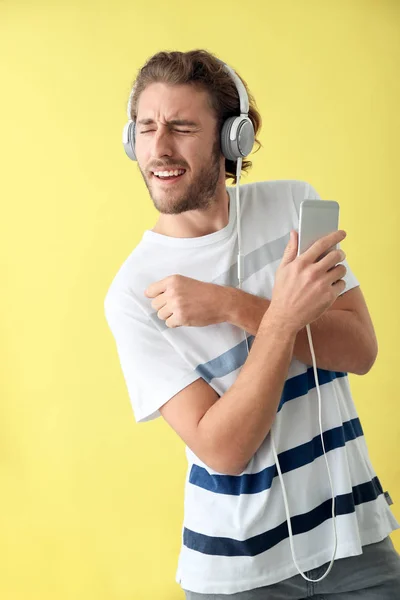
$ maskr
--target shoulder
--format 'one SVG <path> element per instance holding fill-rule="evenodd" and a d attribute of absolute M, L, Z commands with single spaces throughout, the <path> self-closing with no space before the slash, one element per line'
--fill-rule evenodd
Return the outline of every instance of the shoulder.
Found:
<path fill-rule="evenodd" d="M 241 185 L 239 186 L 244 197 L 257 199 L 261 201 L 267 199 L 271 201 L 275 200 L 283 202 L 286 200 L 294 200 L 295 202 L 299 199 L 303 200 L 307 198 L 315 198 L 319 196 L 316 191 L 308 181 L 289 179 L 287 180 L 264 180 Z"/>
<path fill-rule="evenodd" d="M 146 319 L 146 309 L 145 298 L 143 294 L 144 290 L 148 284 L 146 280 L 146 257 L 148 257 L 148 253 L 143 252 L 143 244 L 140 242 L 127 257 L 120 266 L 111 281 L 106 292 L 104 299 L 104 308 L 107 315 L 113 312 L 127 311 L 131 314 L 136 313 L 139 318 Z"/>
<path fill-rule="evenodd" d="M 303 180 L 287 179 L 289 180 L 268 180 L 256 182 L 257 190 L 260 193 L 268 194 L 283 198 L 288 197 L 301 196 L 304 200 L 304 197 L 308 197 L 310 193 L 312 194 L 316 193 L 311 184 Z"/>
<path fill-rule="evenodd" d="M 298 220 L 301 202 L 306 199 L 319 199 L 319 196 L 315 189 L 309 182 L 302 180 L 288 179 L 290 180 L 264 180 L 240 186 L 240 194 L 243 199 L 243 214 L 255 215 L 254 218 L 263 219 L 267 223 L 275 223 L 291 221 L 290 228 Z"/>

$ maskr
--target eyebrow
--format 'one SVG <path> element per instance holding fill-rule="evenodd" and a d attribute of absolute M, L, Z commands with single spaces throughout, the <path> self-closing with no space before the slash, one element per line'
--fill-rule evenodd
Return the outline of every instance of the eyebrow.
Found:
<path fill-rule="evenodd" d="M 167 121 L 167 125 L 176 125 L 180 126 L 197 127 L 198 123 L 196 122 L 184 119 L 175 119 L 173 120 Z M 153 124 L 156 122 L 152 119 L 150 118 L 146 118 L 138 121 L 137 124 L 142 125 L 146 125 Z"/>

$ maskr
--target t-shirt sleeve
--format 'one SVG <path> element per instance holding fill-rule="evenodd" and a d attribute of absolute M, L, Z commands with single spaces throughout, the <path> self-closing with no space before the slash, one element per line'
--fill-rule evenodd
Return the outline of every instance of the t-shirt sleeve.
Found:
<path fill-rule="evenodd" d="M 297 214 L 297 219 L 299 220 L 301 202 L 306 199 L 314 199 L 323 201 L 318 193 L 313 186 L 308 183 L 302 182 L 302 185 L 294 186 L 292 196 Z M 345 289 L 339 294 L 341 295 L 351 289 L 360 285 L 360 284 L 349 266 L 347 259 L 341 261 L 348 270 L 343 278 L 346 284 Z M 298 226 L 298 220 L 297 221 Z"/>
<path fill-rule="evenodd" d="M 107 322 L 115 340 L 117 352 L 127 388 L 130 401 L 136 422 L 144 422 L 153 420 L 160 416 L 159 408 L 180 391 L 200 377 L 199 373 L 189 365 L 185 361 L 156 327 L 130 294 L 123 292 L 111 300 L 106 296 L 104 304 L 104 310 Z"/>

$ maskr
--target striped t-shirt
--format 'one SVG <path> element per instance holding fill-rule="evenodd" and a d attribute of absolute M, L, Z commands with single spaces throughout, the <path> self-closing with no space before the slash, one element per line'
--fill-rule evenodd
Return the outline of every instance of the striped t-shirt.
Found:
<path fill-rule="evenodd" d="M 105 315 L 114 337 L 136 422 L 144 422 L 160 417 L 159 407 L 200 376 L 222 396 L 235 381 L 247 357 L 247 349 L 241 329 L 227 322 L 201 327 L 168 328 L 163 320 L 159 319 L 144 291 L 150 284 L 172 274 L 179 274 L 203 281 L 237 288 L 237 240 L 235 187 L 227 187 L 230 199 L 228 225 L 219 231 L 196 238 L 174 238 L 148 230 L 118 271 L 105 298 Z M 188 468 L 185 483 L 184 516 L 181 547 L 176 580 L 184 589 L 200 593 L 230 594 L 272 584 L 298 574 L 291 555 L 281 486 L 272 454 L 270 434 L 264 441 L 242 474 L 235 476 L 218 473 L 206 465 L 186 446 Z M 317 393 L 312 367 L 292 358 L 273 428 L 276 446 L 288 496 L 297 562 L 304 572 L 330 561 L 333 547 L 331 512 L 331 493 L 320 437 Z M 338 544 L 336 558 L 361 554 L 363 545 L 379 541 L 399 527 L 384 497 L 380 483 L 369 458 L 361 424 L 352 397 L 347 373 L 319 369 L 324 439 L 336 500 Z M 292 230 L 298 228 L 300 202 L 307 198 L 320 199 L 315 189 L 306 182 L 294 180 L 277 180 L 245 184 L 240 187 L 242 248 L 244 259 L 243 291 L 271 300 L 275 274 Z M 359 284 L 346 261 L 345 292 Z M 255 337 L 249 335 L 249 346 Z"/>

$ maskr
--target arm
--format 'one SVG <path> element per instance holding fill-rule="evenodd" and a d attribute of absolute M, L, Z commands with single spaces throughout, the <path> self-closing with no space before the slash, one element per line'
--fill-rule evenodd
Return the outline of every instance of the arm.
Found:
<path fill-rule="evenodd" d="M 220 398 L 214 389 L 201 378 L 182 390 L 159 409 L 163 417 L 193 452 L 207 465 L 219 473 L 234 475 L 241 474 L 249 460 L 261 445 L 272 425 L 282 394 L 292 356 L 296 332 L 292 326 L 277 319 L 271 313 L 264 316 L 252 346 L 251 352 L 234 384 Z"/>
<path fill-rule="evenodd" d="M 345 239 L 342 231 L 332 233 L 318 241 L 297 260 L 297 234 L 291 230 L 290 240 L 277 271 L 272 302 L 260 321 L 249 356 L 244 363 L 236 380 L 221 397 L 201 378 L 170 399 L 160 410 L 161 414 L 187 445 L 203 462 L 217 472 L 235 475 L 242 473 L 267 436 L 274 421 L 291 360 L 297 334 L 308 323 L 314 321 L 330 307 L 344 290 L 346 284 L 341 278 L 345 273 L 345 266 L 336 264 L 342 257 L 342 251 L 336 250 L 329 253 L 316 264 L 316 259 L 335 243 Z"/>
<path fill-rule="evenodd" d="M 326 312 L 310 326 L 317 366 L 322 369 L 354 373 L 360 375 L 367 373 L 374 363 L 377 355 L 377 342 L 371 319 L 363 296 L 359 287 L 355 287 L 340 296 Z M 255 336 L 263 316 L 269 307 L 270 300 L 253 295 L 236 288 L 220 286 L 225 301 L 218 303 L 224 313 L 222 320 L 229 322 L 247 331 Z M 305 364 L 313 365 L 306 328 L 302 328 L 297 334 L 293 352 L 293 356 Z"/>

